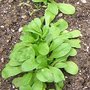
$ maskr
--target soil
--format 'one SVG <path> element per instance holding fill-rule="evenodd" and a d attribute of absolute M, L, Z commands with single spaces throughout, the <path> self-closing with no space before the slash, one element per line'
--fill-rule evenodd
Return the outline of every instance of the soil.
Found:
<path fill-rule="evenodd" d="M 42 16 L 44 14 L 44 10 L 41 5 L 36 4 L 38 5 L 35 5 L 31 0 L 28 4 L 26 1 L 28 0 L 0 0 L 0 73 L 5 66 L 5 64 L 9 61 L 9 57 L 8 59 L 11 50 L 17 41 L 18 43 L 19 41 L 19 37 L 21 33 L 21 27 L 31 21 L 33 18 Z M 69 22 L 70 26 L 70 30 L 77 29 L 79 29 L 80 30 L 82 34 L 81 39 L 81 49 L 78 50 L 78 55 L 70 59 L 72 60 L 78 64 L 79 68 L 80 69 L 78 74 L 75 76 L 74 76 L 67 74 L 66 77 L 65 86 L 63 90 L 90 90 L 90 0 L 88 0 L 85 2 L 84 2 L 85 0 L 63 0 L 64 1 L 64 2 L 73 4 L 76 8 L 76 14 L 71 16 L 63 15 L 60 13 L 57 17 L 57 19 L 63 17 Z M 16 90 L 15 87 L 11 84 L 11 80 L 13 79 L 8 80 L 4 80 L 0 74 L 0 90 Z M 56 2 L 61 2 L 62 0 L 56 0 L 58 1 Z M 38 6 L 38 11 L 37 9 L 36 11 L 37 7 Z M 24 2 L 24 4 L 21 3 Z M 34 11 L 36 12 L 33 12 Z"/>

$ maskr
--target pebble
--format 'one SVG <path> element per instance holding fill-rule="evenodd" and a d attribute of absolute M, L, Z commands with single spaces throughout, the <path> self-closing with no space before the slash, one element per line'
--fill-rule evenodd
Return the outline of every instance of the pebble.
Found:
<path fill-rule="evenodd" d="M 19 32 L 21 32 L 23 28 L 21 26 L 19 29 Z"/>
<path fill-rule="evenodd" d="M 5 41 L 8 43 L 10 40 Z"/>
<path fill-rule="evenodd" d="M 89 46 L 87 46 L 86 51 L 89 52 Z"/>
<path fill-rule="evenodd" d="M 85 0 L 81 0 L 82 3 L 87 3 L 87 1 Z"/>
<path fill-rule="evenodd" d="M 13 29 L 10 30 L 13 32 L 15 32 L 15 30 Z"/>
<path fill-rule="evenodd" d="M 12 87 L 15 88 L 14 84 Z"/>
<path fill-rule="evenodd" d="M 1 62 L 3 63 L 4 62 L 4 58 L 1 58 Z"/>
<path fill-rule="evenodd" d="M 83 90 L 85 90 L 89 87 L 84 87 Z"/>
<path fill-rule="evenodd" d="M 25 19 L 27 16 L 26 15 L 22 15 L 21 18 Z"/>
<path fill-rule="evenodd" d="M 62 17 L 64 15 L 61 13 L 57 16 Z"/>
<path fill-rule="evenodd" d="M 2 26 L 0 26 L 2 28 L 4 28 L 3 24 Z"/>
<path fill-rule="evenodd" d="M 69 77 L 65 76 L 66 79 Z"/>
<path fill-rule="evenodd" d="M 80 4 L 80 2 L 77 2 L 77 4 Z"/>

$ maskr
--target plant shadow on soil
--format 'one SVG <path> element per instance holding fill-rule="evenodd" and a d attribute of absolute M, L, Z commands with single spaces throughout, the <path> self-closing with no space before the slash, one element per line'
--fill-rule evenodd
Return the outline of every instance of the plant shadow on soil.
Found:
<path fill-rule="evenodd" d="M 56 19 L 64 17 L 69 23 L 70 27 L 70 30 L 77 29 L 79 29 L 80 30 L 82 34 L 81 41 L 82 41 L 81 44 L 82 48 L 78 50 L 78 52 L 77 56 L 70 58 L 72 60 L 78 64 L 79 68 L 80 69 L 78 74 L 75 76 L 71 76 L 73 75 L 66 74 L 67 78 L 66 76 L 65 86 L 63 90 L 90 90 L 90 0 L 86 0 L 88 1 L 86 3 L 82 3 L 81 0 L 64 0 L 64 2 L 73 4 L 76 8 L 76 14 L 71 16 L 70 16 L 59 14 Z M 44 11 L 44 9 L 42 8 L 39 10 L 33 13 L 32 16 L 30 16 L 34 9 L 36 8 L 34 4 L 30 1 L 31 2 L 27 5 L 23 5 L 19 6 L 20 2 L 21 4 L 20 0 L 0 0 L 0 73 L 5 66 L 5 65 L 8 61 L 8 57 L 10 53 L 11 49 L 12 49 L 16 42 L 19 42 L 19 37 L 21 33 L 20 29 L 19 28 L 26 24 L 30 21 L 36 17 L 39 17 L 43 15 Z M 1 74 L 0 76 L 0 90 L 15 90 L 15 89 L 11 83 L 11 80 L 13 79 L 7 80 L 2 79 Z M 60 2 L 63 0 L 58 0 L 56 1 Z M 54 86 L 52 85 L 48 86 L 50 87 L 50 88 Z"/>

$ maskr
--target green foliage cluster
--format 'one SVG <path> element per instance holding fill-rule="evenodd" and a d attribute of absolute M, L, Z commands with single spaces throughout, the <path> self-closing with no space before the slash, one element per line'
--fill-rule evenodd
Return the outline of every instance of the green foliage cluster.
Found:
<path fill-rule="evenodd" d="M 15 78 L 12 83 L 17 87 L 19 87 L 19 90 L 46 90 L 47 84 L 54 82 L 55 84 L 56 89 L 54 90 L 62 90 L 64 83 L 65 77 L 62 71 L 62 69 L 69 73 L 70 74 L 74 75 L 78 73 L 78 67 L 74 62 L 70 61 L 68 57 L 73 56 L 75 56 L 77 53 L 76 49 L 79 48 L 80 48 L 80 40 L 77 38 L 80 36 L 80 32 L 79 30 L 67 31 L 68 27 L 68 24 L 66 20 L 62 19 L 62 18 L 55 22 L 54 19 L 58 13 L 59 11 L 65 14 L 73 14 L 75 13 L 75 9 L 72 5 L 63 3 L 60 3 L 58 4 L 52 0 L 54 2 L 49 3 L 48 2 L 48 6 L 43 17 L 39 18 L 36 18 L 29 23 L 29 24 L 24 26 L 23 29 L 22 34 L 20 38 L 21 41 L 14 46 L 14 48 L 9 56 L 10 60 L 4 69 L 3 68 L 2 74 L 3 78 L 7 79 L 8 78 L 15 75 L 22 74 L 22 76 Z M 42 2 L 47 3 L 48 0 L 33 0 L 31 1 L 38 2 Z M 49 0 L 49 2 L 52 1 L 50 0 Z"/>

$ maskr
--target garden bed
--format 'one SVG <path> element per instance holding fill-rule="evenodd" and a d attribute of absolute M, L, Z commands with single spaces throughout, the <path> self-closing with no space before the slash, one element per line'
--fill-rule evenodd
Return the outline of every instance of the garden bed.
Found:
<path fill-rule="evenodd" d="M 26 2 L 23 4 L 21 4 L 20 0 L 2 0 L 0 3 L 0 73 L 3 68 L 4 68 L 6 63 L 8 62 L 8 58 L 11 50 L 17 41 L 18 43 L 19 41 L 19 37 L 21 33 L 21 27 L 36 17 L 39 17 L 43 15 L 44 11 L 44 10 L 40 5 L 38 6 L 43 9 L 38 9 L 38 10 L 33 13 L 33 12 L 36 8 L 35 4 L 34 4 L 31 2 L 27 4 L 25 4 Z M 64 90 L 90 90 L 90 46 L 89 48 L 90 44 L 90 1 L 88 0 L 86 1 L 88 2 L 84 3 L 80 0 L 63 0 L 64 1 L 68 3 L 70 3 L 77 7 L 76 8 L 77 10 L 75 15 L 70 16 L 64 15 L 66 17 L 64 17 L 70 24 L 70 30 L 74 29 L 78 29 L 80 30 L 82 34 L 81 39 L 81 49 L 78 50 L 78 55 L 73 58 L 69 58 L 78 64 L 79 68 L 80 69 L 78 74 L 76 76 L 72 76 L 68 74 L 67 74 L 65 87 Z M 1 74 L 0 76 L 0 90 L 15 90 L 12 84 L 11 83 L 12 78 L 9 80 L 5 80 L 1 78 Z M 61 14 L 59 14 L 56 19 L 57 19 L 64 16 Z M 57 0 L 58 2 L 63 1 L 61 0 Z M 49 86 L 52 87 L 52 86 L 53 85 Z M 26 0 L 22 0 L 24 1 Z"/>

